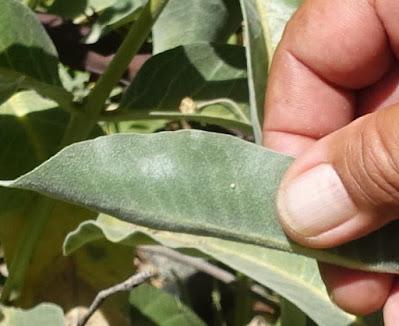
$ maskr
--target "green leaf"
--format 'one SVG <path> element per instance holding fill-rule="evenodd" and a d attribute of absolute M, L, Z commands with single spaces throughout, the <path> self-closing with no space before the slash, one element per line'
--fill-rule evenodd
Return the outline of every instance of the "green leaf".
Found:
<path fill-rule="evenodd" d="M 205 326 L 205 324 L 198 316 L 179 300 L 179 298 L 167 293 L 148 284 L 144 284 L 131 291 L 129 301 L 133 308 L 132 314 L 134 323 L 142 325 L 173 326 L 184 326 L 188 325 L 197 326 Z"/>
<path fill-rule="evenodd" d="M 272 56 L 280 40 L 287 22 L 295 11 L 301 4 L 304 0 L 265 0 L 259 7 L 259 12 L 261 16 L 265 20 L 262 25 L 266 38 L 269 56 L 270 57 Z"/>
<path fill-rule="evenodd" d="M 0 78 L 0 105 L 9 99 L 13 94 L 17 92 L 20 87 L 21 87 L 22 79 L 18 79 L 14 81 L 9 80 L 1 78 L 1 75 Z"/>
<path fill-rule="evenodd" d="M 103 128 L 107 134 L 124 133 L 145 133 L 147 134 L 156 132 L 156 131 L 164 129 L 167 124 L 168 120 L 139 120 L 135 121 L 126 121 L 111 123 L 113 122 L 107 122 L 103 123 Z"/>
<path fill-rule="evenodd" d="M 327 262 L 365 270 L 395 273 L 399 272 L 398 238 L 394 235 L 398 233 L 399 223 L 394 223 L 367 237 L 333 249 L 319 250 L 302 247 L 288 240 L 277 221 L 275 209 L 275 193 L 283 175 L 293 159 L 231 136 L 192 130 L 175 131 L 149 135 L 127 134 L 118 134 L 76 144 L 65 149 L 31 172 L 15 180 L 0 183 L 5 186 L 31 190 L 115 216 L 130 222 L 159 229 L 219 237 L 302 254 Z"/>
<path fill-rule="evenodd" d="M 15 94 L 7 101 L 0 105 L 0 114 L 7 115 L 13 115 L 17 117 L 22 117 L 30 113 L 43 111 L 57 108 L 58 104 L 53 101 L 40 96 L 34 91 L 22 91 L 16 94 Z M 65 119 L 68 116 L 64 113 L 60 113 Z"/>
<path fill-rule="evenodd" d="M 263 285 L 273 290 L 292 301 L 320 325 L 329 326 L 351 325 L 355 317 L 344 312 L 331 302 L 319 274 L 316 260 L 252 245 L 208 237 L 152 230 L 129 223 L 104 215 L 100 215 L 96 222 L 92 221 L 82 223 L 77 230 L 68 235 L 64 244 L 64 250 L 66 254 L 70 254 L 81 247 L 104 238 L 119 245 L 134 246 L 142 244 L 153 244 L 154 240 L 158 243 L 174 248 L 186 249 L 191 248 L 196 249 L 207 255 L 216 259 L 240 273 L 244 274 Z"/>
<path fill-rule="evenodd" d="M 5 326 L 24 326 L 28 325 L 33 326 L 40 326 L 47 325 L 58 326 L 62 326 L 65 324 L 63 312 L 61 308 L 55 305 L 51 304 L 42 304 L 30 310 L 23 310 L 21 309 L 3 306 L 0 306 L 0 325 Z"/>
<path fill-rule="evenodd" d="M 62 244 L 67 233 L 73 230 L 83 221 L 96 216 L 96 214 L 85 209 L 60 202 L 55 205 L 48 223 L 45 227 L 30 262 L 29 271 L 23 286 L 20 300 L 16 304 L 26 307 L 45 301 L 55 302 L 67 310 L 71 309 L 71 303 L 81 306 L 88 305 L 99 290 L 117 283 L 132 274 L 131 262 L 133 258 L 133 251 L 126 247 L 112 246 L 105 241 L 98 241 L 78 251 L 71 257 L 64 257 L 62 253 Z M 13 178 L 34 168 L 57 151 L 69 117 L 64 111 L 60 110 L 54 102 L 44 99 L 32 91 L 25 91 L 16 94 L 0 106 L 0 178 Z M 24 240 L 25 229 L 31 222 L 31 211 L 40 197 L 36 194 L 20 190 L 0 188 L 0 240 L 7 264 L 12 261 L 19 243 Z M 120 299 L 115 299 L 117 309 L 102 310 L 106 317 L 114 321 L 116 325 L 121 325 L 120 307 L 127 302 Z M 101 132 L 97 129 L 95 135 Z M 44 323 L 41 325 L 55 325 Z"/>
<path fill-rule="evenodd" d="M 247 133 L 251 128 L 247 121 L 248 107 L 247 103 L 248 99 L 246 73 L 245 53 L 243 48 L 238 46 L 225 45 L 193 44 L 168 51 L 155 56 L 146 62 L 124 95 L 119 110 L 110 113 L 107 119 L 124 120 L 129 120 L 151 118 L 157 119 L 168 118 L 183 118 L 205 122 L 213 123 L 227 127 L 240 129 Z M 237 104 L 237 108 L 232 108 L 225 105 L 204 107 L 207 101 L 230 99 Z M 193 101 L 194 106 L 186 111 L 183 107 L 182 101 L 187 98 Z"/>
<path fill-rule="evenodd" d="M 55 0 L 52 4 L 48 9 L 48 12 L 57 15 L 67 18 L 75 18 L 81 15 L 89 15 L 94 13 L 92 12 L 98 13 L 116 4 L 120 0 L 72 0 Z"/>
<path fill-rule="evenodd" d="M 280 40 L 283 29 L 287 21 L 300 2 L 296 0 L 240 0 L 244 19 L 244 30 L 245 42 L 247 54 L 248 78 L 250 101 L 251 120 L 253 125 L 256 142 L 261 144 L 264 105 L 268 71 L 276 44 Z"/>
<path fill-rule="evenodd" d="M 103 11 L 91 27 L 90 34 L 86 37 L 85 42 L 91 44 L 96 42 L 104 35 L 108 33 L 113 30 L 125 25 L 133 22 L 139 15 L 140 11 L 143 7 L 148 1 L 146 0 L 120 0 L 116 2 L 115 1 L 114 5 L 110 6 Z"/>
<path fill-rule="evenodd" d="M 278 326 L 289 326 L 293 325 L 300 326 L 308 326 L 308 319 L 306 315 L 306 314 L 293 304 L 284 298 L 282 298 L 281 303 L 281 316 L 279 321 Z"/>
<path fill-rule="evenodd" d="M 0 13 L 0 74 L 1 84 L 0 91 L 5 91 L 6 96 L 16 86 L 24 88 L 33 88 L 42 94 L 55 100 L 63 106 L 69 106 L 72 99 L 72 96 L 62 88 L 58 73 L 58 59 L 55 47 L 45 31 L 31 10 L 15 0 L 0 0 L 0 6 L 2 9 Z M 3 89 L 6 84 L 10 85 L 8 89 Z M 4 97 L 3 92 L 0 92 L 0 97 Z"/>
<path fill-rule="evenodd" d="M 153 29 L 153 33 L 154 53 L 159 53 L 173 48 L 182 45 L 201 42 L 208 43 L 226 43 L 230 35 L 236 31 L 240 26 L 242 19 L 238 1 L 234 0 L 183 0 L 170 0 L 164 11 L 159 18 Z"/>

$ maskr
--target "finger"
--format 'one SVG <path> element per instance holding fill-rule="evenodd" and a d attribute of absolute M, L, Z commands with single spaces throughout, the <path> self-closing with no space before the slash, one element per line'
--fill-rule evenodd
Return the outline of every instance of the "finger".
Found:
<path fill-rule="evenodd" d="M 314 139 L 317 139 L 346 124 L 352 119 L 355 110 L 353 92 L 340 85 L 334 85 L 319 72 L 315 70 L 311 62 L 304 64 L 297 58 L 279 49 L 276 54 L 269 81 L 269 85 L 266 104 L 265 137 L 265 145 L 277 150 L 297 155 L 314 143 Z M 386 288 L 380 282 L 381 274 L 372 273 L 365 275 L 361 272 L 350 271 L 336 266 L 333 274 L 326 272 L 325 279 L 337 304 L 353 312 L 372 310 L 380 305 L 377 299 L 372 305 L 364 301 L 364 307 L 352 307 L 351 303 L 358 302 L 359 296 L 353 298 L 352 292 L 365 293 L 351 287 L 349 282 L 345 287 L 339 285 L 347 281 L 349 272 L 352 280 L 357 278 L 357 284 L 364 278 L 363 285 L 374 278 L 375 282 L 381 285 L 381 289 L 377 291 L 383 299 Z M 363 112 L 371 112 L 381 105 L 394 103 L 391 94 L 377 94 L 387 86 L 383 85 L 380 89 L 369 89 L 363 93 L 364 97 L 361 107 L 369 106 Z M 370 22 L 368 18 L 361 23 L 353 24 L 353 28 L 347 31 L 366 31 L 359 26 Z M 325 24 L 325 20 L 321 18 L 321 22 L 315 23 L 317 32 L 321 28 L 325 28 L 328 34 L 329 25 Z M 315 40 L 333 54 L 329 45 L 323 39 L 330 40 L 330 37 Z M 300 34 L 294 23 L 287 32 Z M 355 54 L 350 60 L 354 61 L 360 59 L 364 52 Z M 369 105 L 370 101 L 370 93 L 379 100 L 374 102 L 374 106 Z M 331 32 L 332 36 L 338 36 L 336 42 L 340 44 L 340 33 Z M 384 43 L 384 37 L 378 39 L 373 34 L 372 39 Z M 326 55 L 314 50 L 315 54 L 319 53 L 322 60 Z M 391 102 L 384 102 L 385 97 L 390 97 Z M 357 72 L 349 76 L 361 76 Z M 344 60 L 351 57 L 344 54 Z M 342 69 L 345 76 L 348 69 Z M 334 7 L 329 13 L 335 14 Z M 369 297 L 368 293 L 359 297 Z M 306 40 L 302 40 L 303 44 L 307 46 Z M 386 68 L 381 67 L 382 74 Z M 321 268 L 322 276 L 325 269 Z M 352 40 L 356 41 L 355 37 L 351 36 Z M 334 2 L 334 6 L 341 4 Z M 356 45 L 351 41 L 354 49 Z M 294 71 L 290 70 L 293 66 Z M 327 281 L 331 278 L 331 282 Z"/>
<path fill-rule="evenodd" d="M 382 274 L 353 270 L 327 264 L 320 264 L 319 268 L 324 282 L 329 289 L 329 293 L 332 300 L 344 310 L 356 315 L 364 315 L 369 314 L 381 309 L 386 301 L 390 292 L 393 280 L 393 275 L 387 274 Z"/>
<path fill-rule="evenodd" d="M 378 82 L 360 91 L 357 98 L 357 116 L 361 116 L 368 113 L 371 113 L 381 108 L 387 107 L 399 103 L 399 64 L 397 61 L 390 71 Z"/>
<path fill-rule="evenodd" d="M 384 325 L 387 326 L 394 326 L 399 325 L 399 280 L 397 279 L 396 279 L 392 288 L 391 293 L 388 299 L 385 304 L 384 309 Z"/>
<path fill-rule="evenodd" d="M 396 218 L 399 207 L 399 154 L 396 147 L 399 142 L 399 107 L 394 106 L 365 116 L 319 141 L 295 161 L 284 179 L 278 195 L 278 208 L 281 222 L 288 235 L 298 242 L 311 247 L 332 247 L 363 236 L 379 228 Z"/>
<path fill-rule="evenodd" d="M 298 143 L 298 147 L 305 148 L 310 145 L 312 139 L 318 139 L 347 124 L 353 119 L 355 111 L 355 90 L 372 84 L 381 78 L 390 67 L 392 56 L 384 27 L 374 7 L 366 0 L 346 0 L 338 1 L 313 0 L 305 2 L 288 25 L 281 43 L 275 54 L 269 80 L 265 106 L 264 144 L 287 152 L 300 151 L 290 145 L 290 139 Z"/>

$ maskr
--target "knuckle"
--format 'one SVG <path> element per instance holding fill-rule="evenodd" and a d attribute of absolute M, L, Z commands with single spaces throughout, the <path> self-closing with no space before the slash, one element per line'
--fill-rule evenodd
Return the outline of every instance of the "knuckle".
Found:
<path fill-rule="evenodd" d="M 390 210 L 399 206 L 399 156 L 397 142 L 395 142 L 396 137 L 392 134 L 396 128 L 390 128 L 390 121 L 387 125 L 385 114 L 378 113 L 368 116 L 359 127 L 358 137 L 355 137 L 356 141 L 349 146 L 355 154 L 348 153 L 351 161 L 347 166 L 355 184 L 360 191 L 360 194 L 366 202 L 377 208 L 386 208 Z M 356 149 L 352 148 L 356 145 Z"/>

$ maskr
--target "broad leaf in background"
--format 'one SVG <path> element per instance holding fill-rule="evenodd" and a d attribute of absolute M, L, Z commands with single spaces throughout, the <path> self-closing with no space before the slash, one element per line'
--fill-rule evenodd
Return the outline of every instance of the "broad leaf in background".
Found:
<path fill-rule="evenodd" d="M 125 25 L 133 22 L 138 16 L 141 10 L 148 0 L 118 0 L 115 4 L 105 9 L 99 16 L 91 27 L 91 33 L 87 36 L 85 41 L 89 44 L 97 42 L 102 36 L 111 31 Z"/>
<path fill-rule="evenodd" d="M 13 181 L 0 182 L 4 186 L 31 190 L 115 216 L 130 222 L 158 229 L 212 236 L 255 244 L 310 256 L 319 260 L 352 268 L 382 272 L 399 273 L 399 254 L 396 249 L 399 245 L 398 233 L 399 223 L 394 223 L 364 238 L 339 247 L 327 250 L 318 250 L 302 247 L 288 240 L 276 218 L 275 205 L 275 193 L 287 168 L 292 163 L 292 158 L 228 135 L 191 130 L 147 135 L 131 134 L 119 134 L 71 145 L 31 172 Z"/>
<path fill-rule="evenodd" d="M 264 105 L 268 71 L 272 58 L 275 47 L 280 39 L 284 26 L 294 11 L 298 6 L 300 1 L 296 0 L 240 0 L 244 19 L 244 35 L 246 48 L 248 67 L 248 80 L 250 99 L 251 116 L 256 142 L 260 145 L 262 137 L 262 129 Z"/>
<path fill-rule="evenodd" d="M 93 14 L 93 10 L 97 14 L 114 5 L 120 0 L 66 0 L 55 0 L 50 6 L 47 11 L 50 13 L 61 16 L 67 18 L 76 18 L 82 15 L 87 15 L 89 16 Z"/>
<path fill-rule="evenodd" d="M 67 91 L 62 88 L 58 73 L 58 58 L 56 50 L 52 42 L 39 22 L 30 9 L 26 7 L 17 0 L 0 0 L 0 80 L 1 84 L 0 91 L 0 98 L 4 99 L 5 95 L 9 95 L 11 89 L 18 87 L 29 88 L 34 88 L 43 95 L 53 99 L 64 106 L 69 106 L 72 97 Z M 5 87 L 9 83 L 9 88 Z"/>
<path fill-rule="evenodd" d="M 264 32 L 266 36 L 267 43 L 268 55 L 271 58 L 282 36 L 285 27 L 288 21 L 297 8 L 298 8 L 304 0 L 263 0 L 263 6 L 260 4 L 258 12 L 264 20 L 265 24 L 262 25 Z"/>
<path fill-rule="evenodd" d="M 55 305 L 51 304 L 42 304 L 30 310 L 23 310 L 21 309 L 3 306 L 0 306 L 0 326 L 27 326 L 25 325 L 34 326 L 41 326 L 45 325 L 58 326 L 63 326 L 65 325 L 63 312 L 61 308 Z"/>
<path fill-rule="evenodd" d="M 173 48 L 178 46 L 201 42 L 208 43 L 226 43 L 229 37 L 240 27 L 242 19 L 239 4 L 237 0 L 170 0 L 153 29 L 153 33 L 154 53 L 156 54 Z"/>
<path fill-rule="evenodd" d="M 314 326 L 316 325 L 311 324 L 306 314 L 300 309 L 292 303 L 285 298 L 282 298 L 280 302 L 281 314 L 280 318 L 276 326 L 293 326 L 291 325 L 300 326 Z"/>
<path fill-rule="evenodd" d="M 179 300 L 179 298 L 147 284 L 143 284 L 131 291 L 129 301 L 132 307 L 132 315 L 133 323 L 139 325 L 175 326 L 205 326 L 205 324 L 198 316 Z"/>
<path fill-rule="evenodd" d="M 64 250 L 67 255 L 93 242 L 105 238 L 112 242 L 134 247 L 141 244 L 151 244 L 153 239 L 159 243 L 170 247 L 183 249 L 192 248 L 212 257 L 239 272 L 249 277 L 289 299 L 304 311 L 318 324 L 326 326 L 342 326 L 350 325 L 356 318 L 342 311 L 331 302 L 318 271 L 317 263 L 312 259 L 246 244 L 219 239 L 186 234 L 152 230 L 121 221 L 105 215 L 100 215 L 96 222 L 92 221 L 86 222 L 68 236 L 64 245 Z"/>
<path fill-rule="evenodd" d="M 147 61 L 125 93 L 118 110 L 109 114 L 109 119 L 122 120 L 144 119 L 149 117 L 156 118 L 183 118 L 220 125 L 224 127 L 238 129 L 250 134 L 251 127 L 248 121 L 248 98 L 246 74 L 246 66 L 244 49 L 238 46 L 226 45 L 195 44 L 176 48 L 157 55 Z M 201 109 L 201 104 L 218 99 L 228 99 L 238 104 L 234 107 L 222 106 Z M 192 99 L 194 107 L 186 109 L 182 106 L 182 101 L 186 98 Z"/>
<path fill-rule="evenodd" d="M 115 123 L 111 122 L 103 122 L 102 127 L 107 134 L 124 133 L 136 133 L 147 134 L 156 132 L 164 129 L 168 122 L 168 120 L 139 120 L 135 121 L 124 121 Z"/>
<path fill-rule="evenodd" d="M 18 79 L 14 81 L 5 79 L 2 79 L 0 75 L 0 105 L 6 101 L 15 93 L 16 93 L 21 86 L 22 82 L 22 78 Z"/>
<path fill-rule="evenodd" d="M 106 242 L 96 243 L 68 258 L 63 257 L 62 244 L 67 233 L 74 229 L 83 221 L 96 216 L 93 212 L 71 205 L 59 201 L 53 211 L 30 262 L 29 272 L 22 293 L 22 299 L 17 303 L 24 307 L 29 307 L 44 300 L 60 303 L 66 310 L 76 305 L 88 305 L 98 290 L 114 284 L 132 273 L 132 252 L 126 248 L 110 247 Z M 0 145 L 2 149 L 0 157 L 0 178 L 13 178 L 34 168 L 57 151 L 69 116 L 58 108 L 55 102 L 44 99 L 32 91 L 24 91 L 14 95 L 0 107 Z M 30 213 L 32 207 L 38 199 L 38 195 L 30 192 L 0 188 L 0 239 L 7 263 L 11 261 L 19 242 L 24 240 L 25 229 L 32 217 Z M 111 315 L 120 323 L 120 311 L 116 309 Z M 101 134 L 97 128 L 96 135 Z"/>

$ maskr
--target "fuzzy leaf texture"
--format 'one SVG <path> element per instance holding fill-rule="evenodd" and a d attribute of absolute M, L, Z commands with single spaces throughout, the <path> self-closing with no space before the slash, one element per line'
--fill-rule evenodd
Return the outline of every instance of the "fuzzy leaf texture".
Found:
<path fill-rule="evenodd" d="M 149 135 L 121 134 L 103 137 L 71 145 L 34 170 L 13 181 L 3 181 L 1 185 L 34 191 L 115 216 L 126 221 L 157 229 L 196 234 L 233 240 L 305 255 L 326 262 L 364 270 L 395 273 L 399 271 L 399 256 L 396 249 L 399 244 L 397 236 L 399 224 L 395 223 L 365 238 L 330 250 L 316 250 L 302 247 L 288 240 L 277 221 L 275 207 L 275 193 L 283 175 L 292 161 L 290 157 L 273 152 L 231 136 L 191 130 L 187 131 L 167 132 Z"/>

